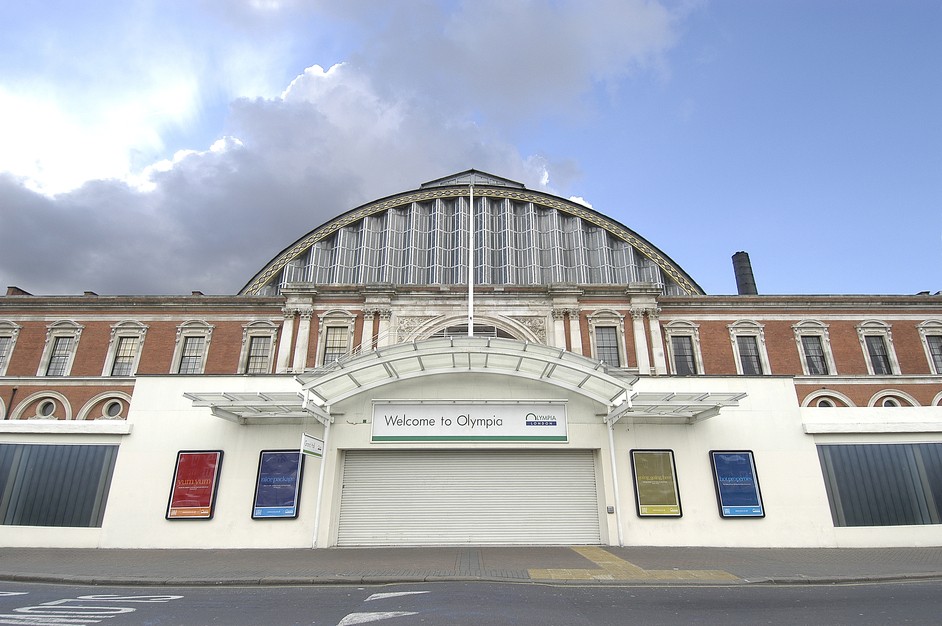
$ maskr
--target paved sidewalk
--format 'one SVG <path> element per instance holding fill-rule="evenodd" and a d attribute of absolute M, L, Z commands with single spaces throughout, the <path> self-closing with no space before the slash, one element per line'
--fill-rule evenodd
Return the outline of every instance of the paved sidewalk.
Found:
<path fill-rule="evenodd" d="M 272 585 L 357 584 L 474 580 L 541 583 L 626 585 L 653 584 L 713 585 L 821 583 L 942 578 L 942 548 L 828 549 L 688 548 L 587 546 L 549 547 L 463 547 L 212 550 L 138 550 L 27 548 L 0 548 L 0 580 L 111 585 Z"/>

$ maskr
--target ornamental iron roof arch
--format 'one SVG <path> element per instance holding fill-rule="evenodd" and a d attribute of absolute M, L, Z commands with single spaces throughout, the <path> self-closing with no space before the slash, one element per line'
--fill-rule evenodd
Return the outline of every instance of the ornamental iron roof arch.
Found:
<path fill-rule="evenodd" d="M 469 185 L 474 183 L 476 248 L 475 283 L 480 285 L 589 284 L 657 283 L 667 295 L 704 295 L 703 291 L 685 271 L 658 248 L 627 227 L 583 205 L 542 192 L 529 190 L 522 184 L 474 169 L 424 183 L 419 189 L 389 196 L 354 208 L 309 232 L 278 254 L 243 287 L 239 295 L 276 295 L 287 283 L 427 285 L 466 284 Z"/>

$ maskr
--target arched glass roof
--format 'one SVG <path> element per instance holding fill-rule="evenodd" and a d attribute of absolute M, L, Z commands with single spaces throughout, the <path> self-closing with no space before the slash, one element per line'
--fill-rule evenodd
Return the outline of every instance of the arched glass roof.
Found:
<path fill-rule="evenodd" d="M 667 295 L 704 294 L 701 288 L 673 261 L 645 239 L 624 226 L 580 204 L 547 194 L 527 190 L 522 184 L 485 173 L 471 170 L 423 184 L 419 189 L 382 199 L 353 209 L 305 235 L 266 265 L 239 293 L 253 295 L 276 295 L 289 283 L 335 284 L 450 285 L 467 284 L 470 184 L 474 186 L 475 285 L 626 284 L 635 283 L 658 284 Z"/>

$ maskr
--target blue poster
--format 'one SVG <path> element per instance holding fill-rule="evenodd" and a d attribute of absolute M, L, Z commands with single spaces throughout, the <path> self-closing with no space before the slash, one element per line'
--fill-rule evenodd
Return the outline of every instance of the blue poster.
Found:
<path fill-rule="evenodd" d="M 302 459 L 299 449 L 285 451 L 261 451 L 260 456 L 256 489 L 252 517 L 256 519 L 263 518 L 296 518 L 298 514 L 298 502 L 301 480 Z"/>
<path fill-rule="evenodd" d="M 711 451 L 710 454 L 716 488 L 718 504 L 721 517 L 764 517 L 764 512 L 753 455 L 752 451 Z"/>

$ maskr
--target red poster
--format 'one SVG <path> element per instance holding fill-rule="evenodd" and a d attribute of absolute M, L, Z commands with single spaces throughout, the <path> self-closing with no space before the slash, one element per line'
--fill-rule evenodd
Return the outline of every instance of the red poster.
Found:
<path fill-rule="evenodd" d="M 188 452 L 180 451 L 178 453 L 166 519 L 212 519 L 213 510 L 223 451 L 208 451 Z"/>

